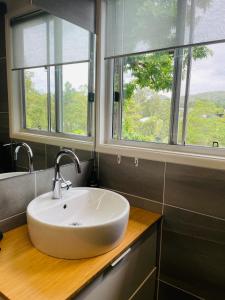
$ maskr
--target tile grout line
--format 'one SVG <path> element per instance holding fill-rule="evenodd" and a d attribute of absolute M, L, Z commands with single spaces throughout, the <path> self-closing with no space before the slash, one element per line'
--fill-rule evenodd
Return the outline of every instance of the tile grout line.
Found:
<path fill-rule="evenodd" d="M 100 180 L 100 175 L 99 177 L 100 173 L 100 154 L 98 151 L 97 155 L 98 153 L 97 157 L 97 161 L 98 171 L 98 177 L 97 175 L 98 179 L 98 183 Z"/>
<path fill-rule="evenodd" d="M 181 210 L 183 210 L 191 213 L 200 215 L 211 218 L 216 219 L 221 221 L 225 221 L 225 219 L 223 218 L 217 217 L 215 216 L 202 213 L 187 209 L 183 208 L 168 204 L 166 204 L 164 205 L 170 207 L 175 208 Z"/>
<path fill-rule="evenodd" d="M 144 200 L 152 202 L 157 204 L 161 204 L 162 206 L 162 202 L 161 202 L 154 200 L 139 196 L 133 194 L 125 193 L 127 192 L 118 191 L 119 192 L 129 196 L 131 196 Z M 114 190 L 116 191 L 118 190 Z"/>
<path fill-rule="evenodd" d="M 156 272 L 156 267 L 154 267 L 147 276 L 141 283 L 131 296 L 130 296 L 128 300 L 130 300 L 134 299 L 135 295 L 140 291 L 143 286 L 148 280 L 149 279 L 150 279 L 153 274 L 154 276 L 155 270 Z"/>
<path fill-rule="evenodd" d="M 37 176 L 35 171 L 34 176 L 34 189 L 35 199 L 37 196 Z"/>
<path fill-rule="evenodd" d="M 163 280 L 160 280 L 161 282 L 165 284 L 181 291 L 196 298 L 200 300 L 206 300 L 206 299 L 199 296 L 195 294 L 193 294 L 193 293 L 183 289 L 174 285 Z"/>
<path fill-rule="evenodd" d="M 47 169 L 47 146 L 48 145 L 44 144 L 45 148 L 45 152 L 44 150 L 45 154 L 45 169 Z"/>
<path fill-rule="evenodd" d="M 161 220 L 160 229 L 160 233 L 159 250 L 158 267 L 157 281 L 156 294 L 156 299 L 158 300 L 159 294 L 159 285 L 161 269 L 161 262 L 162 244 L 162 235 L 163 223 L 163 219 Z M 166 173 L 167 163 L 165 162 L 164 170 L 163 181 L 163 194 L 162 211 L 162 216 L 164 212 L 165 199 L 165 195 L 166 177 Z"/>
<path fill-rule="evenodd" d="M 163 179 L 164 177 L 163 182 L 163 195 L 162 210 L 162 216 L 164 212 L 165 199 L 165 195 L 166 181 L 166 174 L 167 164 L 165 161 L 164 174 Z"/>
<path fill-rule="evenodd" d="M 109 190 L 120 193 L 126 195 L 134 197 L 140 199 L 155 203 L 161 205 L 162 205 L 162 202 L 161 202 L 154 200 L 143 197 L 138 196 L 133 194 L 131 194 L 121 191 L 113 189 L 111 189 L 105 186 L 101 186 Z"/>
<path fill-rule="evenodd" d="M 16 217 L 24 214 L 25 213 L 27 212 L 25 211 L 22 212 L 17 214 L 16 214 L 7 218 L 2 219 L 1 218 L 0 223 L 3 222 L 10 220 Z"/>

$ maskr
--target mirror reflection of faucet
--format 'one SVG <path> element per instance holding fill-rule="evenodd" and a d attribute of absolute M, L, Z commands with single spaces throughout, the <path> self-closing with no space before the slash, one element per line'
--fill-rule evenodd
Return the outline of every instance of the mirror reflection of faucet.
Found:
<path fill-rule="evenodd" d="M 33 152 L 31 148 L 28 144 L 24 142 L 19 142 L 21 143 L 11 143 L 2 145 L 5 147 L 6 146 L 14 146 L 16 147 L 14 151 L 14 161 L 17 161 L 18 157 L 18 153 L 21 148 L 25 149 L 26 153 L 27 153 L 29 166 L 29 171 L 30 173 L 34 171 L 33 164 Z"/>
<path fill-rule="evenodd" d="M 31 148 L 27 143 L 21 142 L 23 143 L 17 143 L 16 146 L 14 153 L 14 160 L 17 161 L 18 155 L 18 153 L 21 148 L 25 149 L 28 156 L 29 166 L 29 171 L 30 173 L 34 171 L 33 164 L 33 153 Z"/>
<path fill-rule="evenodd" d="M 67 156 L 67 157 L 71 158 L 75 165 L 77 172 L 77 173 L 81 173 L 80 161 L 73 151 L 72 151 L 68 149 L 64 149 L 60 151 L 59 151 L 55 159 L 55 174 L 53 180 L 53 191 L 52 198 L 55 199 L 61 199 L 62 195 L 62 189 L 66 189 L 65 188 L 68 190 L 72 185 L 71 181 L 67 180 L 64 179 L 60 172 L 60 164 L 59 166 L 60 161 L 63 156 Z"/>

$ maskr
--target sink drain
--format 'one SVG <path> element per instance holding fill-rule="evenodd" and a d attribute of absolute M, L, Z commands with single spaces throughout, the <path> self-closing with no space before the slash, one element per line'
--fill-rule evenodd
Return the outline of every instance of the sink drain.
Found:
<path fill-rule="evenodd" d="M 68 225 L 70 225 L 76 227 L 78 227 L 82 225 L 82 224 L 78 222 L 74 222 Z"/>

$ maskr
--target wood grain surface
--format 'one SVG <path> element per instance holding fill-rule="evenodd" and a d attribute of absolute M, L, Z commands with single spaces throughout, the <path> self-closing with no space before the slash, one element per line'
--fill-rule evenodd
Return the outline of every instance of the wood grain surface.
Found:
<path fill-rule="evenodd" d="M 54 258 L 40 252 L 33 247 L 30 241 L 26 225 L 17 228 L 8 232 L 4 235 L 4 239 L 0 243 L 1 250 L 0 253 L 0 295 L 12 300 L 27 300 L 32 299 L 39 300 L 48 300 L 52 299 L 57 300 L 67 299 L 74 295 L 100 273 L 114 260 L 133 243 L 152 225 L 160 219 L 161 215 L 137 208 L 131 208 L 130 216 L 127 231 L 123 240 L 115 249 L 105 254 L 92 258 L 76 260 L 69 260 Z"/>

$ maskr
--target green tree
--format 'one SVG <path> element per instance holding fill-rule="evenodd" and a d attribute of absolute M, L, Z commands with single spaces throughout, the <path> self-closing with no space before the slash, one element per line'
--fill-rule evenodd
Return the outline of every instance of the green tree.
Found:
<path fill-rule="evenodd" d="M 27 128 L 42 130 L 47 130 L 48 123 L 47 120 L 47 95 L 46 93 L 42 93 L 38 90 L 36 89 L 32 80 L 33 74 L 32 72 L 26 70 L 25 75 L 25 85 L 26 107 L 26 122 Z"/>
<path fill-rule="evenodd" d="M 129 74 L 129 80 L 124 85 L 123 114 L 123 125 L 122 138 L 129 140 L 137 140 L 168 143 L 169 126 L 170 120 L 170 102 L 172 87 L 174 80 L 174 57 L 173 52 L 165 51 L 159 52 L 130 57 L 124 59 L 124 70 L 125 74 Z M 192 53 L 193 60 L 203 59 L 213 54 L 207 46 L 201 46 L 199 47 L 194 47 Z M 184 49 L 183 56 L 183 78 L 186 73 L 188 51 Z"/>
<path fill-rule="evenodd" d="M 64 132 L 77 134 L 80 135 L 87 135 L 87 87 L 85 86 L 80 87 L 79 91 L 75 90 L 69 82 L 66 82 L 64 86 L 63 93 L 63 126 Z"/>

